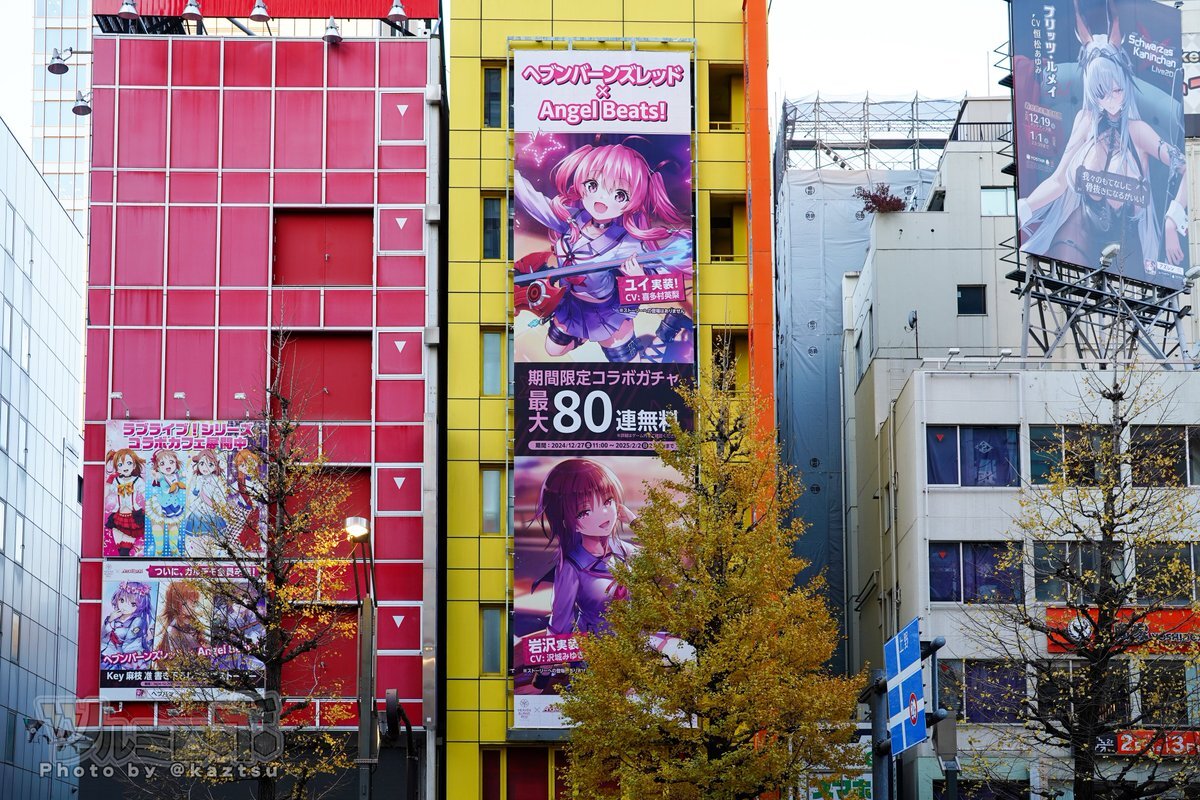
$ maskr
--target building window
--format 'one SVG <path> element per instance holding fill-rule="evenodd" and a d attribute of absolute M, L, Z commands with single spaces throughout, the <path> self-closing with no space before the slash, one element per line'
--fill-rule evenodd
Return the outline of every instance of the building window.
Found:
<path fill-rule="evenodd" d="M 24 371 L 28 372 L 30 368 L 31 358 L 31 347 L 32 343 L 31 328 L 27 322 L 22 322 L 21 335 L 21 348 L 19 356 L 21 367 Z"/>
<path fill-rule="evenodd" d="M 483 74 L 483 123 L 485 128 L 502 128 L 503 92 L 503 67 L 484 67 Z"/>
<path fill-rule="evenodd" d="M 1131 431 L 1129 455 L 1134 486 L 1186 486 L 1189 479 L 1188 443 L 1196 436 L 1188 436 L 1185 428 L 1180 426 L 1134 426 Z"/>
<path fill-rule="evenodd" d="M 1090 542 L 1064 542 L 1036 542 L 1033 546 L 1034 579 L 1035 597 L 1039 602 L 1062 603 L 1089 603 L 1099 580 L 1100 554 L 1095 544 Z M 1108 567 L 1117 586 L 1126 586 L 1126 555 L 1123 549 L 1114 555 Z"/>
<path fill-rule="evenodd" d="M 1016 426 L 931 426 L 927 427 L 927 482 L 932 485 L 940 485 L 1012 487 L 1019 484 L 1019 463 L 1018 430 Z"/>
<path fill-rule="evenodd" d="M 1173 659 L 1144 660 L 1141 664 L 1139 683 L 1142 720 L 1149 725 L 1172 727 L 1184 727 L 1189 726 L 1188 699 L 1194 695 L 1188 691 L 1187 666 L 1185 660 Z"/>
<path fill-rule="evenodd" d="M 1189 605 L 1193 597 L 1195 578 L 1193 558 L 1193 545 L 1185 542 L 1141 544 L 1134 548 L 1136 593 L 1139 601 L 1178 606 Z"/>
<path fill-rule="evenodd" d="M 16 423 L 16 429 L 17 433 L 15 445 L 15 453 L 9 453 L 20 466 L 25 466 L 26 461 L 28 430 L 28 422 L 23 418 L 17 418 Z"/>
<path fill-rule="evenodd" d="M 501 491 L 503 469 L 498 467 L 482 467 L 481 472 L 481 532 L 485 534 L 501 533 L 502 508 Z"/>
<path fill-rule="evenodd" d="M 484 606 L 481 610 L 481 628 L 482 642 L 481 651 L 482 657 L 481 670 L 482 674 L 499 674 L 503 672 L 504 660 L 503 656 L 505 639 L 504 640 L 503 622 L 504 608 L 500 606 Z"/>
<path fill-rule="evenodd" d="M 982 216 L 1014 216 L 1016 205 L 1015 187 L 982 187 L 980 191 Z"/>
<path fill-rule="evenodd" d="M 26 518 L 18 514 L 14 518 L 13 530 L 14 538 L 12 552 L 12 557 L 16 563 L 23 563 L 23 552 L 25 544 L 25 529 L 27 522 Z"/>
<path fill-rule="evenodd" d="M 22 618 L 20 614 L 14 610 L 10 610 L 9 640 L 8 655 L 9 659 L 15 663 L 19 663 L 21 647 L 21 628 Z"/>
<path fill-rule="evenodd" d="M 1009 723 L 1018 721 L 1020 710 L 1026 696 L 1026 681 L 1020 665 L 997 661 L 976 660 L 938 659 L 938 689 L 940 706 L 954 711 L 957 719 L 975 723 Z"/>
<path fill-rule="evenodd" d="M 482 239 L 483 249 L 482 258 L 487 259 L 500 259 L 504 257 L 501 244 L 502 240 L 503 210 L 503 198 L 498 196 L 484 196 L 483 201 L 483 224 Z"/>
<path fill-rule="evenodd" d="M 481 394 L 485 396 L 499 396 L 505 391 L 505 382 L 506 363 L 504 345 L 506 332 L 497 330 L 485 330 L 482 334 L 481 348 L 482 368 L 482 375 L 481 380 L 482 390 Z"/>
<path fill-rule="evenodd" d="M 957 290 L 957 312 L 959 316 L 970 315 L 986 315 L 986 285 L 958 285 Z"/>
<path fill-rule="evenodd" d="M 12 255 L 15 250 L 15 240 L 16 220 L 17 216 L 13 207 L 11 204 L 5 203 L 5 211 L 3 223 L 3 229 L 0 233 L 3 237 L 2 243 L 5 251 Z"/>
<path fill-rule="evenodd" d="M 482 749 L 482 772 L 481 800 L 502 800 L 503 758 L 503 752 L 498 749 Z"/>
<path fill-rule="evenodd" d="M 10 709 L 7 713 L 7 717 L 4 734 L 3 760 L 9 763 L 13 763 L 15 756 L 15 744 L 17 733 L 17 713 Z"/>
<path fill-rule="evenodd" d="M 7 302 L 3 302 L 3 317 L 0 321 L 0 344 L 5 352 L 11 353 L 12 335 L 12 327 L 16 322 L 13 307 Z"/>
<path fill-rule="evenodd" d="M 1040 714 L 1045 717 L 1065 719 L 1073 712 L 1073 698 L 1085 698 L 1090 705 L 1097 705 L 1101 721 L 1108 721 L 1120 726 L 1129 720 L 1132 689 L 1127 661 L 1110 661 L 1108 674 L 1096 685 L 1089 685 L 1081 662 L 1068 660 L 1033 663 L 1034 690 Z M 1180 697 L 1186 702 L 1187 695 L 1181 693 Z M 1165 712 L 1166 705 L 1158 707 Z"/>
<path fill-rule="evenodd" d="M 7 452 L 9 447 L 9 428 L 10 406 L 6 401 L 0 399 L 0 450 Z"/>
<path fill-rule="evenodd" d="M 1016 781 L 1007 781 L 989 780 L 983 781 L 961 780 L 957 782 L 957 794 L 958 800 L 1030 800 L 1030 788 L 1028 783 Z M 933 785 L 933 800 L 948 800 L 945 781 L 934 780 Z"/>
<path fill-rule="evenodd" d="M 934 602 L 1005 603 L 1015 602 L 1022 586 L 1020 558 L 1012 550 L 1017 544 L 1010 542 L 930 542 L 929 547 L 929 599 Z"/>
<path fill-rule="evenodd" d="M 1073 486 L 1096 485 L 1101 479 L 1099 458 L 1103 447 L 1103 431 L 1076 426 L 1030 425 L 1030 483 L 1037 485 L 1050 484 L 1066 459 L 1066 479 L 1068 484 Z"/>
<path fill-rule="evenodd" d="M 744 126 L 744 78 L 742 64 L 710 64 L 708 73 L 709 89 L 708 95 L 709 113 L 709 126 L 711 130 L 741 130 Z"/>

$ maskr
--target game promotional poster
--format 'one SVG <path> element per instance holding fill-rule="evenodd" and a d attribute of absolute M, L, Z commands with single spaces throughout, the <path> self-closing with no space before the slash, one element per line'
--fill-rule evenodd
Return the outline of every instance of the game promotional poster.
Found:
<path fill-rule="evenodd" d="M 1183 93 L 1186 82 L 1179 10 L 1150 0 L 1015 0 L 1011 3 L 1014 82 L 1014 140 L 1018 178 L 1017 212 L 1021 247 L 1029 254 L 1091 269 L 1104 269 L 1134 280 L 1172 289 L 1181 288 L 1189 265 L 1187 168 L 1185 155 Z"/>
<path fill-rule="evenodd" d="M 249 601 L 227 597 L 207 598 L 202 588 L 212 583 L 237 589 L 238 566 L 181 561 L 120 561 L 105 562 L 100 650 L 100 696 L 110 700 L 167 700 L 195 696 L 206 691 L 203 679 L 188 673 L 196 667 L 202 676 L 216 670 L 237 676 L 233 679 L 242 685 L 263 687 L 263 663 L 245 654 L 241 646 L 262 636 L 263 628 Z"/>
<path fill-rule="evenodd" d="M 513 201 L 515 442 L 514 477 L 514 595 L 511 628 L 516 728 L 562 728 L 568 724 L 557 709 L 559 693 L 582 663 L 581 639 L 605 631 L 605 609 L 625 591 L 613 579 L 613 568 L 636 554 L 636 520 L 649 484 L 672 477 L 652 451 L 656 443 L 669 446 L 672 422 L 690 430 L 692 422 L 675 391 L 695 376 L 692 88 L 690 53 L 655 51 L 515 51 Z"/>

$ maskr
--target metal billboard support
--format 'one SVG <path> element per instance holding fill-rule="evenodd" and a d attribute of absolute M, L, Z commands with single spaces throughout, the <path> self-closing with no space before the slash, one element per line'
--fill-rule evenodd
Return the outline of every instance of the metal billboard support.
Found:
<path fill-rule="evenodd" d="M 1196 365 L 1187 340 L 1184 319 L 1193 309 L 1184 302 L 1191 289 L 1190 283 L 1174 289 L 1133 280 L 1111 271 L 1108 264 L 1090 268 L 1026 254 L 1025 268 L 1012 271 L 1006 277 L 1020 284 L 1012 291 L 1022 298 L 1023 333 L 1022 358 L 1029 358 L 1032 345 L 1048 360 L 1069 337 L 1079 360 L 1101 363 L 1132 359 L 1140 349 L 1168 369 L 1174 369 L 1172 361 Z"/>

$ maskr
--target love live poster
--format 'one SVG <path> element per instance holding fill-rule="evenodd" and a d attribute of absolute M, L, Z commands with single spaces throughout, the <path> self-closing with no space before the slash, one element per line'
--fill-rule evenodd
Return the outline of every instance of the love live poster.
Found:
<path fill-rule="evenodd" d="M 695 377 L 693 121 L 691 51 L 522 50 L 514 52 L 513 248 L 515 425 L 514 492 L 514 597 L 510 622 L 515 728 L 563 728 L 569 725 L 558 710 L 559 694 L 582 664 L 581 642 L 606 631 L 606 608 L 626 594 L 613 578 L 613 568 L 637 554 L 637 518 L 650 485 L 673 476 L 653 453 L 655 442 L 668 445 L 673 421 L 690 430 L 692 422 L 675 391 Z"/>

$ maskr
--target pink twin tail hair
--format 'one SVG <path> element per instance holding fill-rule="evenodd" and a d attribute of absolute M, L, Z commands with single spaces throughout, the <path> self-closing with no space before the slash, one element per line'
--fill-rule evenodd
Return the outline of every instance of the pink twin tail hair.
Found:
<path fill-rule="evenodd" d="M 675 208 L 667 193 L 661 174 L 651 169 L 643 156 L 627 145 L 615 144 L 596 147 L 585 145 L 577 149 L 560 161 L 550 172 L 557 194 L 551 201 L 553 212 L 562 220 L 570 220 L 582 203 L 583 185 L 587 180 L 595 179 L 610 186 L 628 187 L 630 204 L 621 221 L 626 231 L 651 249 L 658 249 L 661 240 L 683 232 L 677 229 L 689 221 Z M 573 225 L 569 240 L 574 242 L 580 233 Z"/>

